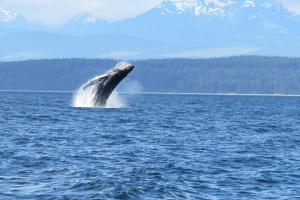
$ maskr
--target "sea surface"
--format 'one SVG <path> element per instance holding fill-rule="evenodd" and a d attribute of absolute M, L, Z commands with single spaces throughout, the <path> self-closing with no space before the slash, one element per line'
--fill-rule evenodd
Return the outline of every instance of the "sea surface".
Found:
<path fill-rule="evenodd" d="M 20 92 L 0 92 L 0 199 L 65 199 L 178 199 L 300 199 L 300 97 L 244 96 L 167 95 L 157 94 L 120 94 L 127 105 L 123 108 L 98 109 L 92 108 L 72 108 L 72 93 Z"/>

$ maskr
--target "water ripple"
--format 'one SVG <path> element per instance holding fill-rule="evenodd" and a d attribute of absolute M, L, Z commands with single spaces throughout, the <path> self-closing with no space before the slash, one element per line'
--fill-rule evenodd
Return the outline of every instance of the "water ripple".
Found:
<path fill-rule="evenodd" d="M 298 199 L 300 195 L 300 114 L 299 97 L 269 97 L 162 95 L 123 95 L 129 107 L 120 109 L 102 109 L 74 108 L 70 106 L 72 94 L 62 93 L 26 93 L 0 92 L 0 115 L 0 199 Z"/>

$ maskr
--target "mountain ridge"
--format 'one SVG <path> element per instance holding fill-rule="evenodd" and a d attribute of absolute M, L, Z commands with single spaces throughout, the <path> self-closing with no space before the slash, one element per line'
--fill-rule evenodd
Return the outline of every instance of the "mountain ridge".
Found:
<path fill-rule="evenodd" d="M 145 13 L 133 18 L 112 22 L 97 20 L 90 15 L 84 14 L 77 16 L 61 27 L 50 28 L 34 23 L 29 25 L 21 16 L 14 14 L 15 23 L 8 21 L 0 23 L 1 35 L 0 41 L 5 46 L 0 52 L 0 60 L 57 57 L 81 57 L 135 59 L 178 57 L 194 58 L 252 54 L 257 55 L 299 56 L 300 32 L 299 28 L 300 16 L 293 14 L 278 3 L 272 3 L 268 0 L 260 1 L 248 0 L 238 1 L 226 0 L 222 1 L 208 0 L 166 0 L 158 6 Z M 217 14 L 212 14 L 215 9 Z M 24 41 L 32 41 L 28 44 Z M 26 33 L 31 32 L 32 36 Z M 60 44 L 56 46 L 52 44 Z"/>

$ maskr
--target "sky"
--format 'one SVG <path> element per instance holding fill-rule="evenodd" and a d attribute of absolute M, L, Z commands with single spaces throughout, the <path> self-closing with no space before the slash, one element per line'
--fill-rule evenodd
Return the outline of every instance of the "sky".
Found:
<path fill-rule="evenodd" d="M 52 27 L 59 27 L 66 23 L 73 18 L 79 15 L 86 14 L 90 16 L 90 20 L 99 19 L 110 21 L 117 21 L 137 16 L 146 12 L 160 4 L 164 0 L 92 0 L 0 0 L 0 7 L 24 17 L 29 22 L 33 22 Z M 300 15 L 300 0 L 273 0 L 278 1 L 286 8 L 293 13 Z M 214 3 L 220 5 L 224 5 L 227 3 L 234 2 L 234 0 L 203 0 L 207 3 Z M 184 0 L 188 3 L 191 3 L 196 0 Z M 180 1 L 178 0 L 169 0 L 172 1 Z"/>
<path fill-rule="evenodd" d="M 92 18 L 99 19 L 103 19 L 109 21 L 116 21 L 137 16 L 148 11 L 162 2 L 162 0 L 92 0 L 0 0 L 0 6 L 12 12 L 14 12 L 24 17 L 27 21 L 32 22 L 36 22 L 48 26 L 60 26 L 64 24 L 73 18 L 79 15 L 84 14 L 90 15 Z"/>

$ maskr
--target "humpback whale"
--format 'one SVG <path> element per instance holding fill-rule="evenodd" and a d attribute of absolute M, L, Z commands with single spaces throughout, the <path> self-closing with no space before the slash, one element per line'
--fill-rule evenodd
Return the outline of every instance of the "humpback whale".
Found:
<path fill-rule="evenodd" d="M 123 63 L 118 63 L 115 68 L 111 69 L 102 75 L 97 76 L 94 78 L 86 82 L 79 90 L 82 93 L 88 92 L 88 96 L 83 97 L 85 98 L 89 98 L 90 100 L 89 104 L 94 107 L 105 107 L 108 99 L 113 91 L 120 82 L 134 69 L 134 65 L 121 62 Z"/>

